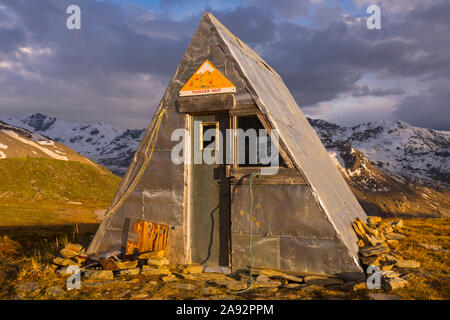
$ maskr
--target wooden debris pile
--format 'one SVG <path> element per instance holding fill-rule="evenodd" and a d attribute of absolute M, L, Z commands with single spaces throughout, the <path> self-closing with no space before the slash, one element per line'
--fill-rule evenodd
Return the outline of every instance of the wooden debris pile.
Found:
<path fill-rule="evenodd" d="M 413 260 L 405 260 L 398 251 L 401 241 L 406 239 L 403 230 L 403 222 L 401 219 L 394 222 L 383 221 L 381 217 L 371 216 L 367 218 L 367 223 L 358 218 L 351 224 L 358 237 L 359 254 L 361 262 L 366 268 L 370 266 L 378 266 L 381 271 L 383 288 L 391 290 L 403 287 L 408 283 L 407 279 L 411 276 L 411 270 L 416 269 L 420 267 L 420 263 Z"/>

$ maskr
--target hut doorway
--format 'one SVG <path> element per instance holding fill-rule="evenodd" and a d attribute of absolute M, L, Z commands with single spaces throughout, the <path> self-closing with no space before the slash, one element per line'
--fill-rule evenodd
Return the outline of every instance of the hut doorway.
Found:
<path fill-rule="evenodd" d="M 230 126 L 230 121 L 227 113 L 218 113 L 214 114 L 191 115 L 191 143 L 192 147 L 191 194 L 190 226 L 191 258 L 192 262 L 212 266 L 229 266 L 230 256 L 230 187 L 229 180 L 226 176 L 226 150 L 227 140 L 226 131 Z"/>

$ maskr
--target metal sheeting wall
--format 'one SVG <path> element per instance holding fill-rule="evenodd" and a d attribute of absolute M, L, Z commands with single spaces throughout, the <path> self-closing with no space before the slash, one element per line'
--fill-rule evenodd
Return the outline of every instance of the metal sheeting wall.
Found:
<path fill-rule="evenodd" d="M 254 98 L 261 112 L 265 113 L 272 127 L 278 129 L 288 151 L 294 163 L 304 174 L 310 183 L 315 197 L 322 207 L 352 256 L 355 264 L 359 265 L 357 239 L 351 227 L 351 223 L 357 216 L 366 219 L 366 215 L 344 179 L 338 171 L 314 130 L 309 124 L 281 78 L 272 68 L 247 46 L 230 32 L 211 14 L 206 14 L 216 29 L 230 54 L 239 65 L 244 77 L 248 81 L 249 91 L 254 91 Z"/>
<path fill-rule="evenodd" d="M 341 239 L 323 211 L 318 205 L 313 196 L 309 185 L 277 185 L 273 184 L 263 185 L 253 185 L 254 203 L 252 228 L 253 238 L 252 250 L 256 266 L 287 270 L 329 274 L 331 273 L 360 271 L 358 266 L 353 261 Z M 250 264 L 249 247 L 249 223 L 248 214 L 250 198 L 249 191 L 249 185 L 236 185 L 232 189 L 232 214 L 231 218 L 232 226 L 231 230 L 232 238 L 232 264 L 233 270 L 246 267 Z"/>

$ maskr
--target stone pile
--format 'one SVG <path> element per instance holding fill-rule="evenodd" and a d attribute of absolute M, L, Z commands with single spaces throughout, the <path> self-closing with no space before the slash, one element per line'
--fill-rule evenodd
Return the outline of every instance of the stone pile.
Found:
<path fill-rule="evenodd" d="M 60 252 L 60 257 L 53 259 L 53 265 L 57 273 L 64 275 L 71 273 L 66 269 L 70 266 L 79 266 L 83 280 L 111 280 L 116 277 L 125 276 L 136 276 L 140 275 L 149 276 L 159 276 L 163 282 L 169 282 L 177 279 L 174 273 L 182 275 L 189 275 L 198 274 L 203 272 L 203 267 L 197 264 L 181 265 L 169 268 L 169 261 L 165 256 L 164 250 L 143 253 L 136 255 L 120 258 L 113 254 L 106 258 L 95 260 L 89 259 L 85 254 L 85 249 L 79 244 L 68 243 Z"/>
<path fill-rule="evenodd" d="M 394 222 L 383 221 L 381 217 L 369 216 L 366 223 L 358 218 L 351 224 L 358 237 L 359 254 L 361 262 L 365 267 L 374 266 L 378 266 L 381 271 L 383 289 L 392 290 L 404 287 L 408 282 L 409 272 L 420 267 L 420 263 L 413 260 L 405 260 L 398 251 L 400 243 L 407 238 L 403 233 L 403 221 L 400 219 Z M 393 269 L 398 271 L 394 273 Z"/>

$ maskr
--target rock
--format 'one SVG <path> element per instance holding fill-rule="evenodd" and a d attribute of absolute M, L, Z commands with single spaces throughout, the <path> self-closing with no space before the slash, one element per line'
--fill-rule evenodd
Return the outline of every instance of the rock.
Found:
<path fill-rule="evenodd" d="M 254 271 L 254 274 L 264 274 L 270 278 L 279 279 L 285 279 L 292 282 L 303 283 L 304 283 L 304 281 L 303 277 L 298 276 L 289 274 L 274 270 L 266 269 L 260 269 L 262 270 L 258 270 Z"/>
<path fill-rule="evenodd" d="M 391 225 L 387 225 L 383 227 L 385 233 L 389 233 L 393 232 L 393 229 Z"/>
<path fill-rule="evenodd" d="M 86 280 L 110 280 L 114 279 L 113 272 L 110 270 L 85 270 L 83 277 Z"/>
<path fill-rule="evenodd" d="M 148 297 L 148 294 L 146 293 L 138 293 L 134 295 L 131 295 L 130 299 L 135 300 L 140 300 L 144 299 Z"/>
<path fill-rule="evenodd" d="M 367 224 L 372 228 L 376 228 L 377 226 L 381 221 L 381 217 L 375 216 L 369 216 L 367 219 Z"/>
<path fill-rule="evenodd" d="M 345 282 L 343 280 L 335 277 L 318 276 L 312 275 L 314 276 L 305 276 L 304 279 L 305 283 L 308 284 L 323 286 L 334 285 L 341 285 Z"/>
<path fill-rule="evenodd" d="M 272 288 L 276 288 L 282 285 L 280 281 L 272 280 L 268 280 L 270 281 L 257 281 L 253 282 L 253 287 L 256 288 L 266 288 L 270 289 Z"/>
<path fill-rule="evenodd" d="M 382 280 L 384 280 L 383 285 L 384 288 L 388 290 L 394 290 L 405 287 L 408 283 L 408 281 L 398 277 L 394 277 L 396 278 L 387 278 Z"/>
<path fill-rule="evenodd" d="M 393 249 L 394 250 L 398 248 L 400 244 L 398 240 L 386 240 L 386 242 L 389 248 Z"/>
<path fill-rule="evenodd" d="M 232 295 L 216 295 L 218 296 L 213 296 L 209 297 L 209 299 L 214 300 L 236 300 L 236 297 Z"/>
<path fill-rule="evenodd" d="M 301 284 L 297 283 L 287 283 L 289 284 L 285 284 L 284 287 L 284 288 L 293 289 L 297 289 L 301 288 Z"/>
<path fill-rule="evenodd" d="M 74 261 L 70 259 L 64 258 L 55 258 L 54 260 L 53 258 L 53 263 L 60 266 L 67 266 L 76 265 L 78 264 Z"/>
<path fill-rule="evenodd" d="M 335 274 L 337 277 L 345 281 L 345 282 L 364 281 L 366 280 L 366 276 L 364 272 L 343 272 L 341 273 Z"/>
<path fill-rule="evenodd" d="M 116 262 L 117 267 L 121 270 L 128 269 L 136 268 L 139 261 L 137 260 L 133 260 L 131 261 L 126 261 Z"/>
<path fill-rule="evenodd" d="M 382 243 L 382 241 L 378 238 L 374 236 L 369 234 L 365 234 L 362 239 L 365 244 L 369 246 L 375 246 Z"/>
<path fill-rule="evenodd" d="M 164 282 L 169 282 L 176 281 L 177 279 L 177 277 L 175 275 L 171 274 L 169 274 L 169 275 L 161 277 L 161 280 Z"/>
<path fill-rule="evenodd" d="M 400 274 L 398 272 L 392 271 L 382 271 L 381 273 L 382 277 L 387 279 L 390 278 L 395 278 L 400 277 Z"/>
<path fill-rule="evenodd" d="M 219 293 L 223 293 L 221 292 L 223 291 L 216 287 L 206 287 L 201 289 L 201 293 L 205 295 L 218 295 Z"/>
<path fill-rule="evenodd" d="M 169 264 L 169 260 L 166 258 L 165 257 L 158 259 L 154 259 L 152 258 L 147 260 L 146 264 L 150 266 L 165 266 Z"/>
<path fill-rule="evenodd" d="M 81 253 L 81 252 L 83 249 L 82 245 L 78 244 L 71 243 L 67 243 L 64 248 L 64 249 L 72 251 L 77 253 Z"/>
<path fill-rule="evenodd" d="M 26 282 L 22 283 L 19 283 L 16 288 L 17 291 L 28 292 L 36 291 L 39 290 L 40 286 L 41 285 L 37 282 Z"/>
<path fill-rule="evenodd" d="M 392 232 L 385 235 L 386 239 L 391 240 L 402 240 L 406 239 L 406 236 L 403 235 L 398 233 Z"/>
<path fill-rule="evenodd" d="M 358 217 L 357 220 L 366 233 L 367 234 L 369 234 L 375 237 L 379 236 L 378 235 L 378 230 L 374 229 L 373 229 L 368 226 Z"/>
<path fill-rule="evenodd" d="M 78 254 L 79 253 L 71 250 L 70 250 L 63 248 L 65 249 L 60 250 L 60 252 L 61 256 L 65 258 L 70 258 L 68 259 L 76 257 Z"/>
<path fill-rule="evenodd" d="M 391 225 L 394 228 L 401 228 L 405 225 L 403 225 L 403 221 L 402 219 L 398 219 L 400 220 L 396 222 L 392 222 Z"/>
<path fill-rule="evenodd" d="M 143 253 L 138 256 L 139 259 L 160 259 L 164 258 L 165 252 L 164 250 L 158 250 L 160 251 L 155 251 Z"/>
<path fill-rule="evenodd" d="M 371 300 L 400 300 L 400 297 L 396 295 L 391 295 L 383 293 L 370 293 L 366 295 L 367 298 Z"/>
<path fill-rule="evenodd" d="M 186 290 L 192 290 L 190 291 L 196 290 L 196 286 L 192 284 L 186 283 L 176 283 L 178 284 L 174 284 L 173 287 L 176 288 Z"/>
<path fill-rule="evenodd" d="M 177 268 L 177 272 L 185 274 L 199 274 L 203 272 L 203 268 L 201 265 L 197 264 L 190 264 L 186 265 L 178 265 Z"/>
<path fill-rule="evenodd" d="M 435 245 L 424 243 L 419 243 L 419 247 L 420 246 L 426 249 L 434 251 L 443 251 L 443 249 L 441 245 Z"/>
<path fill-rule="evenodd" d="M 141 274 L 148 276 L 152 276 L 159 275 L 157 276 L 164 275 L 171 275 L 171 274 L 170 270 L 166 267 L 164 267 L 158 268 L 154 266 L 149 266 L 145 265 L 142 267 Z"/>
<path fill-rule="evenodd" d="M 361 282 L 357 281 L 350 281 L 352 282 L 347 282 L 345 283 L 341 286 L 342 290 L 346 291 L 350 291 L 353 290 L 354 286 L 358 284 L 359 283 Z"/>
<path fill-rule="evenodd" d="M 140 268 L 129 268 L 131 269 L 126 269 L 118 271 L 117 274 L 121 276 L 135 276 L 139 275 L 140 271 Z"/>
<path fill-rule="evenodd" d="M 362 283 L 358 283 L 354 285 L 352 290 L 355 291 L 366 290 L 367 288 L 367 286 L 365 282 L 360 282 Z"/>
<path fill-rule="evenodd" d="M 64 295 L 66 291 L 62 288 L 58 286 L 53 286 L 47 289 L 47 294 L 54 297 L 58 297 Z"/>
<path fill-rule="evenodd" d="M 71 274 L 73 273 L 68 273 L 67 270 L 66 266 L 65 268 L 58 269 L 55 271 L 57 274 L 66 276 L 67 275 Z"/>
<path fill-rule="evenodd" d="M 380 258 L 377 256 L 369 256 L 367 257 L 361 257 L 360 259 L 363 264 L 367 266 L 376 266 L 380 265 Z"/>
<path fill-rule="evenodd" d="M 261 275 L 257 276 L 256 281 L 261 282 L 265 282 L 270 281 L 270 278 L 265 274 L 259 274 Z"/>
<path fill-rule="evenodd" d="M 401 277 L 403 278 L 401 279 L 408 280 L 412 279 L 416 277 L 417 276 L 411 273 L 410 273 L 408 274 L 407 274 Z"/>
<path fill-rule="evenodd" d="M 396 255 L 392 254 L 386 254 L 383 256 L 383 260 L 390 263 L 394 263 L 394 264 L 398 262 L 399 261 L 400 261 Z"/>
<path fill-rule="evenodd" d="M 75 264 L 79 265 L 83 264 L 86 260 L 87 258 L 81 256 L 77 256 L 72 259 L 77 263 Z"/>
<path fill-rule="evenodd" d="M 227 290 L 232 291 L 238 291 L 243 290 L 249 287 L 249 283 L 243 282 L 239 282 L 237 281 L 232 283 L 227 283 L 226 286 Z"/>
<path fill-rule="evenodd" d="M 387 271 L 392 270 L 392 268 L 396 265 L 394 264 L 385 264 L 387 265 L 382 265 L 381 270 L 383 271 Z"/>
<path fill-rule="evenodd" d="M 355 220 L 354 222 L 353 220 L 352 226 L 355 232 L 360 239 L 362 239 L 366 233 L 364 229 L 360 223 L 359 221 Z"/>
<path fill-rule="evenodd" d="M 403 261 L 398 261 L 396 264 L 397 267 L 400 268 L 411 269 L 415 269 L 420 267 L 420 262 L 413 260 L 401 260 Z"/>
<path fill-rule="evenodd" d="M 362 257 L 366 257 L 370 256 L 379 255 L 383 253 L 389 252 L 389 250 L 387 246 L 380 244 L 375 246 L 369 247 L 360 248 L 359 252 Z"/>

